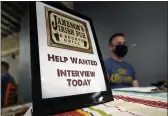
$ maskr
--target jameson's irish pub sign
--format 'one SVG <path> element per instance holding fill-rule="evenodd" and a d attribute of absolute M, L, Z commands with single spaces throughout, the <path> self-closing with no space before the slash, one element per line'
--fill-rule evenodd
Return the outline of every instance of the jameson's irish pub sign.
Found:
<path fill-rule="evenodd" d="M 56 10 L 50 9 L 52 8 L 45 7 L 46 17 L 47 30 L 48 44 L 49 46 L 62 48 L 67 49 L 84 52 L 89 53 L 93 53 L 92 45 L 91 44 L 90 37 L 87 26 L 86 22 L 80 20 L 68 15 L 66 15 L 63 13 Z"/>
<path fill-rule="evenodd" d="M 85 107 L 102 103 L 113 100 L 112 94 L 110 89 L 108 83 L 102 58 L 96 37 L 91 20 L 87 17 L 65 8 L 58 7 L 49 3 L 38 2 L 34 2 L 30 7 L 30 29 L 31 47 L 32 75 L 33 111 L 36 115 L 42 110 L 48 114 L 53 114 Z M 99 100 L 99 96 L 103 98 L 102 100 Z M 35 13 L 31 12 L 33 9 Z M 37 27 L 35 29 L 32 25 Z"/>

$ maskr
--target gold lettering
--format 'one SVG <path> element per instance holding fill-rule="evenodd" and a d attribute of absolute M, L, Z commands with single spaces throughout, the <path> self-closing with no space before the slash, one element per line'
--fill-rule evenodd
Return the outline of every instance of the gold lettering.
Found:
<path fill-rule="evenodd" d="M 61 20 L 62 19 L 58 18 L 58 24 L 61 24 Z"/>
<path fill-rule="evenodd" d="M 63 18 L 61 21 L 62 21 L 62 25 L 66 26 L 66 22 Z"/>

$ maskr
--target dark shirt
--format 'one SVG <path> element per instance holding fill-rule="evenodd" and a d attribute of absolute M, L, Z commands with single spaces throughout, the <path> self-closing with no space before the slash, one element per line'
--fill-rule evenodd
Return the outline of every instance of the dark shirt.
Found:
<path fill-rule="evenodd" d="M 133 67 L 128 63 L 124 61 L 123 62 L 119 62 L 111 58 L 109 58 L 104 61 L 107 73 L 111 84 L 111 88 L 119 88 L 128 87 L 132 87 L 132 81 L 135 80 L 136 80 L 135 71 Z"/>
<path fill-rule="evenodd" d="M 1 75 L 1 106 L 3 106 L 5 94 L 6 94 L 7 85 L 10 83 L 16 84 L 15 83 L 14 78 L 8 74 L 4 74 L 6 75 Z"/>

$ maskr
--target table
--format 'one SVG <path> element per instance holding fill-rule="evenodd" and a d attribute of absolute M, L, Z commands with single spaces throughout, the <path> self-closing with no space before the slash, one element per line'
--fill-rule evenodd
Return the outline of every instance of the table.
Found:
<path fill-rule="evenodd" d="M 133 92 L 129 92 L 113 91 L 114 99 L 114 101 L 103 104 L 97 105 L 98 106 L 93 106 L 88 108 L 84 108 L 79 110 L 69 112 L 56 115 L 54 116 L 167 116 L 168 105 L 167 98 L 168 93 L 150 94 L 139 93 Z"/>
<path fill-rule="evenodd" d="M 4 108 L 1 109 L 1 115 L 4 116 L 23 116 L 32 104 L 33 103 L 27 103 L 25 104 L 12 106 Z"/>
<path fill-rule="evenodd" d="M 129 92 L 113 91 L 114 99 L 114 101 L 103 104 L 98 105 L 73 111 L 55 115 L 56 116 L 167 116 L 168 104 L 167 99 L 168 101 L 168 93 L 150 94 L 139 93 L 133 92 Z M 20 112 L 23 112 L 25 108 L 27 108 L 31 106 L 31 103 L 26 104 L 2 109 L 2 116 L 18 116 L 16 115 Z"/>

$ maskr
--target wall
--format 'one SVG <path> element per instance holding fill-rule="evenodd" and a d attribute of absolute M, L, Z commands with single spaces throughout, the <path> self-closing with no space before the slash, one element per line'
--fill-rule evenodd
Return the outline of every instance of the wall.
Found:
<path fill-rule="evenodd" d="M 73 8 L 74 6 L 72 1 L 62 1 L 63 4 L 68 8 L 72 10 L 73 10 Z"/>
<path fill-rule="evenodd" d="M 1 52 L 1 56 L 9 55 L 10 54 L 14 53 L 18 53 L 19 47 L 19 33 L 15 33 L 15 34 L 7 36 L 6 38 L 2 39 L 1 43 L 2 41 Z"/>
<path fill-rule="evenodd" d="M 88 16 L 92 18 L 98 39 L 102 53 L 104 58 L 109 57 L 110 53 L 108 49 L 108 40 L 111 35 L 116 32 L 124 32 L 127 37 L 128 44 L 129 48 L 129 52 L 126 58 L 129 62 L 133 64 L 137 72 L 137 76 L 139 79 L 141 86 L 145 86 L 152 82 L 155 82 L 159 80 L 163 80 L 167 78 L 167 31 L 168 33 L 167 26 L 167 13 L 168 15 L 167 6 L 167 2 L 74 2 L 74 10 Z"/>
<path fill-rule="evenodd" d="M 30 55 L 30 42 L 29 33 L 29 29 L 28 14 L 26 15 L 22 18 L 21 24 L 20 41 L 20 48 L 19 46 L 20 51 L 19 60 L 20 58 L 19 63 L 19 78 L 18 80 L 19 84 L 18 91 L 19 103 L 26 103 L 31 101 L 31 72 Z"/>

